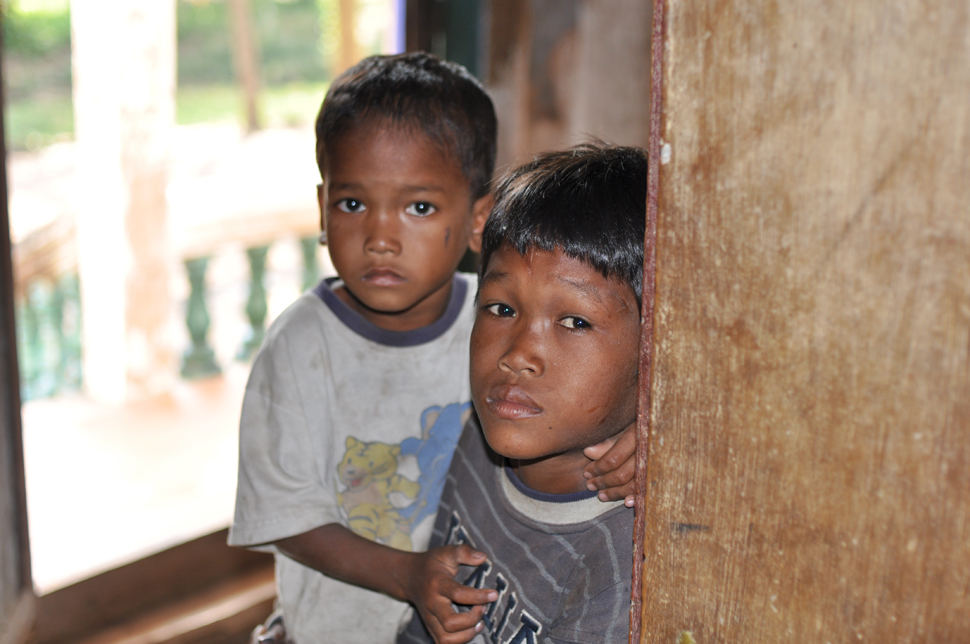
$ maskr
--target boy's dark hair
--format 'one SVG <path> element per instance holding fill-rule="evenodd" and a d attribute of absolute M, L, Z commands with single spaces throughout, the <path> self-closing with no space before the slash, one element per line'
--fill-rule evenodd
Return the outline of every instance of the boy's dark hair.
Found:
<path fill-rule="evenodd" d="M 322 177 L 326 175 L 327 151 L 341 134 L 365 122 L 385 121 L 390 125 L 417 129 L 455 158 L 469 182 L 473 200 L 486 195 L 494 168 L 496 154 L 497 122 L 492 102 L 482 86 L 464 67 L 423 52 L 387 56 L 379 55 L 366 58 L 339 76 L 330 87 L 316 119 L 316 155 Z"/>
<path fill-rule="evenodd" d="M 505 244 L 524 255 L 531 250 L 551 251 L 558 248 L 566 254 L 589 264 L 607 278 L 616 278 L 630 285 L 640 304 L 642 295 L 648 156 L 641 148 L 583 144 L 564 151 L 549 152 L 536 156 L 533 161 L 514 169 L 501 180 L 495 191 L 495 205 L 483 231 L 480 270 L 483 277 L 492 254 Z"/>

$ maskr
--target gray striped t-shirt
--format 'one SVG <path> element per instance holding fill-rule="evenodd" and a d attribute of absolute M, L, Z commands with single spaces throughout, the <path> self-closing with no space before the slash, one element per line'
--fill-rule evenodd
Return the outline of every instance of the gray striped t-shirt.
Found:
<path fill-rule="evenodd" d="M 451 464 L 429 547 L 465 543 L 488 554 L 487 562 L 475 568 L 466 566 L 459 572 L 458 579 L 469 586 L 497 589 L 500 598 L 488 607 L 484 621 L 485 627 L 472 642 L 483 644 L 527 644 L 540 642 L 590 644 L 619 644 L 628 642 L 632 565 L 633 510 L 623 506 L 622 502 L 602 503 L 593 491 L 562 495 L 544 494 L 526 487 L 488 446 L 474 417 L 466 426 Z M 416 614 L 398 640 L 398 644 L 426 643 L 433 641 Z"/>

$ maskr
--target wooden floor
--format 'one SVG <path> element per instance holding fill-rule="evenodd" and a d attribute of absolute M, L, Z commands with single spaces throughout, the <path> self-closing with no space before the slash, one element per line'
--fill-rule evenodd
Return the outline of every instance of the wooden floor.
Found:
<path fill-rule="evenodd" d="M 29 644 L 246 644 L 254 627 L 265 620 L 273 608 L 276 592 L 272 556 L 226 546 L 227 531 L 221 530 L 60 589 L 38 598 L 36 617 Z"/>
<path fill-rule="evenodd" d="M 230 525 L 236 480 L 238 418 L 248 365 L 228 364 L 223 376 L 192 382 L 179 381 L 171 394 L 149 401 L 113 407 L 95 404 L 78 395 L 30 402 L 23 409 L 25 463 L 33 575 L 39 595 L 177 544 Z"/>

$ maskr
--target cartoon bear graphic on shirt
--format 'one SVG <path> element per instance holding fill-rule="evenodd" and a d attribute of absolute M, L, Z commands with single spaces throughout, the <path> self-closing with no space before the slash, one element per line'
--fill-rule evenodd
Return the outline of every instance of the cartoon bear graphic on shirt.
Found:
<path fill-rule="evenodd" d="M 420 422 L 422 430 L 421 438 L 407 438 L 399 445 L 362 441 L 350 436 L 346 441 L 346 451 L 338 469 L 338 476 L 345 489 L 338 493 L 338 501 L 346 514 L 349 528 L 359 536 L 403 550 L 412 550 L 411 529 L 436 511 L 446 473 L 463 426 L 471 413 L 470 403 L 443 406 L 431 406 L 422 411 Z M 414 457 L 418 470 L 418 481 L 411 480 L 399 474 L 399 462 L 402 455 Z"/>
<path fill-rule="evenodd" d="M 338 468 L 339 479 L 346 485 L 346 490 L 338 494 L 338 501 L 346 512 L 350 529 L 360 536 L 404 550 L 412 550 L 409 531 L 398 510 L 391 502 L 392 493 L 398 492 L 413 500 L 420 492 L 420 485 L 397 474 L 400 447 L 377 442 L 363 442 L 349 436 L 346 441 L 347 450 Z"/>

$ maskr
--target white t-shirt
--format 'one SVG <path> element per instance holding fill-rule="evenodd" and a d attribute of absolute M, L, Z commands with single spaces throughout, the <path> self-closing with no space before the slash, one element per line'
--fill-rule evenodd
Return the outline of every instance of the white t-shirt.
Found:
<path fill-rule="evenodd" d="M 464 422 L 470 413 L 469 368 L 469 338 L 475 315 L 475 277 L 456 274 L 446 314 L 432 325 L 408 332 L 387 331 L 370 323 L 333 294 L 341 282 L 329 280 L 303 295 L 273 323 L 252 367 L 243 404 L 240 427 L 240 461 L 234 521 L 228 538 L 231 546 L 261 547 L 325 524 L 338 523 L 370 539 L 402 549 L 425 551 L 448 468 Z M 289 636 L 298 644 L 392 642 L 410 614 L 409 606 L 384 595 L 334 580 L 281 554 L 276 553 L 278 593 Z"/>

